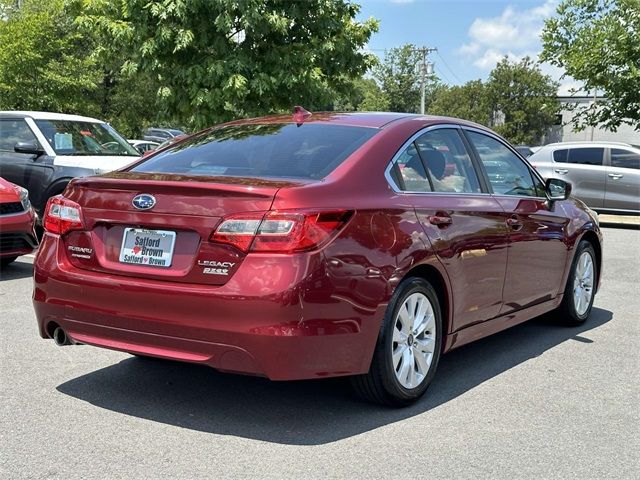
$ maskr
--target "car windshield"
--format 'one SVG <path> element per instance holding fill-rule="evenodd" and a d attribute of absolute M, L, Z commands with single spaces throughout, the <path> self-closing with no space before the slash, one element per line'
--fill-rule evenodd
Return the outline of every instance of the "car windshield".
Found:
<path fill-rule="evenodd" d="M 94 156 L 132 156 L 139 157 L 140 153 L 124 139 L 111 127 L 105 123 L 61 120 L 35 120 L 36 124 L 54 150 L 57 155 Z"/>
<path fill-rule="evenodd" d="M 221 127 L 201 133 L 164 150 L 132 168 L 131 171 L 140 172 L 171 173 L 187 175 L 253 177 L 321 179 L 330 173 L 352 153 L 379 130 L 373 128 L 322 124 L 307 124 L 299 126 L 292 124 L 251 124 Z"/>

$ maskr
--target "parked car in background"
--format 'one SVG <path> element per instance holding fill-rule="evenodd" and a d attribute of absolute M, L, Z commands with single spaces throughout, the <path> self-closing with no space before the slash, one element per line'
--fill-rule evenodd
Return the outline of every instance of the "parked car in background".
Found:
<path fill-rule="evenodd" d="M 160 143 L 178 136 L 185 135 L 185 132 L 177 129 L 150 127 L 145 132 L 142 139 Z"/>
<path fill-rule="evenodd" d="M 34 228 L 36 216 L 31 206 L 27 190 L 0 177 L 0 266 L 5 266 L 14 261 L 18 256 L 30 253 L 37 247 L 37 239 Z"/>
<path fill-rule="evenodd" d="M 624 214 L 640 214 L 640 149 L 624 143 L 606 142 L 572 142 L 570 143 L 557 143 L 546 145 L 532 155 L 528 160 L 544 178 L 553 178 L 564 179 L 572 184 L 572 194 L 597 211 Z"/>
<path fill-rule="evenodd" d="M 184 134 L 183 135 L 179 135 L 175 137 L 170 138 L 161 143 L 157 148 L 159 150 L 163 149 L 169 145 L 170 145 L 179 141 L 187 137 L 189 135 Z"/>
<path fill-rule="evenodd" d="M 39 112 L 1 111 L 0 116 L 0 176 L 27 189 L 32 203 L 37 212 L 41 215 L 49 198 L 62 192 L 72 178 L 81 177 L 107 172 L 124 166 L 140 158 L 140 153 L 133 147 L 108 124 L 98 119 L 57 113 Z"/>
<path fill-rule="evenodd" d="M 74 180 L 63 196 L 51 198 L 45 218 L 46 233 L 35 262 L 33 297 L 40 335 L 59 344 L 82 343 L 136 354 L 204 364 L 218 369 L 286 380 L 351 376 L 357 392 L 370 401 L 403 406 L 422 396 L 434 377 L 440 354 L 551 310 L 564 323 L 576 325 L 587 320 L 599 282 L 601 266 L 601 233 L 594 213 L 572 197 L 564 180 L 544 181 L 505 140 L 483 127 L 457 119 L 393 113 L 310 114 L 298 108 L 296 114 L 238 121 L 201 132 L 114 173 Z M 485 165 L 499 166 L 501 175 L 488 176 Z"/>
<path fill-rule="evenodd" d="M 531 147 L 524 145 L 519 145 L 514 147 L 517 152 L 525 158 L 527 158 L 533 154 L 533 151 Z"/>
<path fill-rule="evenodd" d="M 129 143 L 135 148 L 143 155 L 156 149 L 157 149 L 160 143 L 152 141 L 144 140 L 139 140 L 133 139 L 135 140 L 128 140 Z"/>

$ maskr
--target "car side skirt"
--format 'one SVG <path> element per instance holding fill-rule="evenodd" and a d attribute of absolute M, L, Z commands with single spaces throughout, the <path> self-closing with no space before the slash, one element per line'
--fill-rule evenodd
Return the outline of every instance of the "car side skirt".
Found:
<path fill-rule="evenodd" d="M 447 335 L 445 339 L 443 351 L 446 352 L 488 336 L 516 325 L 548 312 L 558 307 L 562 300 L 563 294 L 551 300 L 528 307 L 514 312 L 472 325 Z"/>

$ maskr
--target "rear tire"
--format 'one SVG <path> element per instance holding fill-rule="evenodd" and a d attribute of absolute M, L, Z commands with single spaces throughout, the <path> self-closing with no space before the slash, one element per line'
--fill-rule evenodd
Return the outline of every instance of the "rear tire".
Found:
<path fill-rule="evenodd" d="M 0 258 L 0 267 L 5 267 L 13 262 L 18 258 L 16 257 L 3 257 L 5 258 Z"/>
<path fill-rule="evenodd" d="M 367 401 L 392 406 L 408 406 L 423 395 L 434 378 L 441 352 L 443 334 L 441 310 L 437 295 L 431 284 L 422 278 L 412 277 L 405 280 L 399 285 L 390 302 L 384 317 L 369 372 L 364 375 L 355 376 L 351 378 L 352 385 L 358 396 Z"/>
<path fill-rule="evenodd" d="M 576 251 L 565 289 L 562 302 L 556 311 L 555 316 L 560 322 L 570 326 L 576 326 L 585 322 L 591 312 L 594 300 L 596 287 L 596 280 L 598 277 L 598 267 L 594 249 L 590 242 L 582 240 L 577 247 Z"/>

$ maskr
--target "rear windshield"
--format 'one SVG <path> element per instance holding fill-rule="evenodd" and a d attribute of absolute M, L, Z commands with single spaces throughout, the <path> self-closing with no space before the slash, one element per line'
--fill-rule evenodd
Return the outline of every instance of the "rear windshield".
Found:
<path fill-rule="evenodd" d="M 379 130 L 373 128 L 320 124 L 306 124 L 299 126 L 292 124 L 252 124 L 246 125 L 221 127 L 198 135 L 157 154 L 130 170 L 136 172 L 170 173 L 189 175 L 321 179 L 330 173 L 352 153 Z"/>

